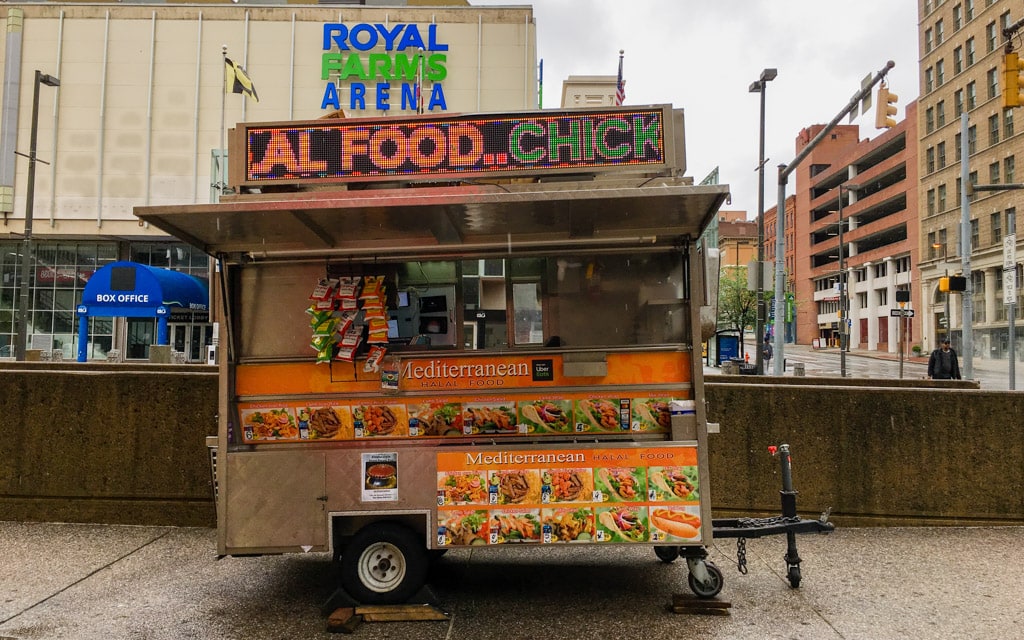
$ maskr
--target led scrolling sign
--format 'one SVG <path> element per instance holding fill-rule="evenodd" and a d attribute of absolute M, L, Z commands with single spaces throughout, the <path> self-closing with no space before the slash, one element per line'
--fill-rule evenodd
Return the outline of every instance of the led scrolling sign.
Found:
<path fill-rule="evenodd" d="M 541 172 L 599 171 L 627 167 L 661 168 L 667 165 L 666 126 L 671 127 L 671 108 L 657 107 L 508 114 L 344 120 L 241 125 L 245 148 L 245 174 L 241 183 L 249 185 L 307 182 L 344 182 L 392 179 L 449 180 L 460 177 L 534 174 Z"/>

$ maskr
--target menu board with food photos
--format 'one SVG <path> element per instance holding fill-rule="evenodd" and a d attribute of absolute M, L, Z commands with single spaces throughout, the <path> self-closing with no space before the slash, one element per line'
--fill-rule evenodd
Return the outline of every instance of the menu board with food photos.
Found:
<path fill-rule="evenodd" d="M 441 438 L 475 436 L 550 436 L 577 434 L 668 433 L 671 425 L 670 397 L 625 397 L 578 393 L 561 395 L 557 398 L 477 396 L 405 399 L 390 397 L 354 400 L 304 399 L 300 401 L 264 402 L 246 402 L 239 405 L 242 440 L 247 443 L 261 443 L 367 439 L 372 438 Z"/>
<path fill-rule="evenodd" d="M 437 517 L 436 546 L 443 547 L 528 543 L 633 543 L 696 544 L 701 542 L 700 483 L 696 445 L 565 449 L 470 450 L 437 452 Z"/>

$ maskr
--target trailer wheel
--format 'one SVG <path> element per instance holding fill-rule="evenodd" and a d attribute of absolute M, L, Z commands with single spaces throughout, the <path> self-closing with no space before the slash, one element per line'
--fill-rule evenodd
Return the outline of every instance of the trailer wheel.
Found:
<path fill-rule="evenodd" d="M 666 546 L 660 545 L 654 547 L 654 553 L 663 563 L 671 563 L 679 557 L 679 546 Z"/>
<path fill-rule="evenodd" d="M 369 525 L 360 530 L 351 540 L 341 559 L 341 584 L 348 594 L 360 602 L 367 604 L 393 604 L 405 602 L 425 584 L 429 562 L 425 545 L 409 528 L 393 523 L 384 522 Z"/>
<path fill-rule="evenodd" d="M 708 575 L 708 582 L 698 582 L 692 573 L 688 573 L 688 583 L 690 588 L 697 597 L 704 598 L 711 598 L 715 596 L 722 590 L 724 583 L 724 577 L 720 569 L 714 564 L 707 562 L 705 564 Z"/>
<path fill-rule="evenodd" d="M 801 571 L 799 565 L 790 565 L 787 572 L 787 577 L 791 585 L 791 588 L 798 588 L 800 584 L 801 580 Z"/>

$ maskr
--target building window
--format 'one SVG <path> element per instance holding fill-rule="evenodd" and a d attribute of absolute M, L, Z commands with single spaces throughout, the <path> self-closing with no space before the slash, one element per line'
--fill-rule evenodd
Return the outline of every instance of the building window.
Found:
<path fill-rule="evenodd" d="M 943 20 L 939 19 L 936 23 L 935 28 L 935 45 L 937 46 L 941 45 L 944 39 L 944 29 Z"/>
<path fill-rule="evenodd" d="M 965 44 L 966 46 L 966 66 L 969 67 L 974 64 L 975 60 L 975 42 L 973 37 L 967 40 Z"/>
<path fill-rule="evenodd" d="M 925 31 L 924 46 L 924 50 L 926 54 L 932 51 L 933 45 L 933 32 L 932 28 L 927 28 Z"/>
<path fill-rule="evenodd" d="M 1010 12 L 1008 11 L 1003 13 L 1000 17 L 1000 30 L 1005 30 L 1009 28 L 1010 24 Z"/>
<path fill-rule="evenodd" d="M 978 247 L 980 243 L 980 233 L 979 226 L 977 218 L 970 220 L 970 229 L 971 247 L 972 251 Z"/>
<path fill-rule="evenodd" d="M 1012 183 L 1015 181 L 1015 156 L 1009 156 L 1003 159 L 1003 171 L 1005 182 Z"/>
<path fill-rule="evenodd" d="M 1014 135 L 1013 108 L 1009 109 L 1005 109 L 1003 113 L 1004 119 L 1004 138 L 1009 138 Z"/>
<path fill-rule="evenodd" d="M 954 30 L 958 30 L 962 28 L 963 20 L 963 12 L 961 4 L 956 4 L 953 9 L 953 16 Z"/>
<path fill-rule="evenodd" d="M 936 127 L 939 128 L 943 127 L 945 124 L 945 116 L 944 101 L 940 101 L 935 105 L 936 115 Z"/>
<path fill-rule="evenodd" d="M 962 189 L 962 183 L 961 178 L 957 177 L 955 181 L 956 192 L 956 196 L 957 202 L 961 202 L 960 201 L 962 194 L 961 187 Z"/>
<path fill-rule="evenodd" d="M 937 187 L 938 202 L 937 204 L 939 213 L 946 210 L 946 192 L 947 192 L 945 184 L 942 184 Z"/>
<path fill-rule="evenodd" d="M 987 97 L 990 99 L 997 97 L 1000 89 L 999 84 L 999 72 L 997 68 L 992 68 L 987 73 L 987 80 L 988 90 Z"/>
<path fill-rule="evenodd" d="M 963 90 L 957 90 L 954 94 L 955 117 L 959 118 L 963 112 L 964 107 L 963 96 Z"/>
<path fill-rule="evenodd" d="M 934 72 L 932 67 L 930 67 L 925 70 L 925 92 L 928 93 L 934 90 Z"/>
<path fill-rule="evenodd" d="M 76 304 L 80 302 L 85 284 L 95 271 L 118 258 L 116 243 L 82 242 L 40 242 L 35 245 L 36 266 L 27 273 L 29 286 L 28 325 L 25 330 L 29 348 L 44 348 L 61 350 L 65 360 L 73 360 L 78 350 L 78 319 L 75 315 Z M 16 341 L 15 319 L 11 309 L 16 308 L 22 272 L 19 254 L 23 247 L 19 242 L 0 242 L 0 348 L 0 356 L 14 355 L 11 351 Z M 85 349 L 89 359 L 103 359 L 113 343 L 113 318 L 93 317 L 88 320 L 88 343 Z"/>
<path fill-rule="evenodd" d="M 954 74 L 960 74 L 963 70 L 963 48 L 959 46 L 954 49 L 953 53 L 954 67 Z"/>
<path fill-rule="evenodd" d="M 955 155 L 958 159 L 961 157 L 962 149 L 962 137 L 960 133 L 956 133 L 954 136 L 954 151 Z"/>
<path fill-rule="evenodd" d="M 937 152 L 937 168 L 940 169 L 944 168 L 946 166 L 946 162 L 945 141 L 939 142 L 936 148 Z"/>
<path fill-rule="evenodd" d="M 998 113 L 989 117 L 989 145 L 996 145 L 999 141 L 999 136 L 1000 126 Z"/>
<path fill-rule="evenodd" d="M 996 31 L 996 26 L 995 22 L 990 22 L 986 27 L 986 32 L 987 52 L 991 52 L 995 50 L 997 42 Z"/>
<path fill-rule="evenodd" d="M 968 22 L 974 18 L 974 0 L 965 0 L 964 4 L 965 12 L 965 20 Z"/>
<path fill-rule="evenodd" d="M 1015 206 L 1010 208 L 1006 209 L 1005 213 L 1006 223 L 1005 227 L 1007 234 L 1016 234 L 1016 223 Z"/>
<path fill-rule="evenodd" d="M 926 173 L 933 173 L 935 170 L 935 151 L 933 147 L 928 147 L 926 150 Z"/>
<path fill-rule="evenodd" d="M 968 128 L 968 154 L 973 155 L 976 151 L 977 138 L 976 131 L 976 125 L 973 125 Z"/>
<path fill-rule="evenodd" d="M 967 103 L 966 107 L 968 110 L 972 110 L 976 107 L 977 101 L 976 83 L 973 81 L 968 84 L 966 88 L 967 98 Z"/>
<path fill-rule="evenodd" d="M 992 244 L 998 244 L 1002 242 L 1001 224 L 1002 212 L 997 212 L 990 215 L 991 235 L 991 240 Z"/>
<path fill-rule="evenodd" d="M 978 184 L 978 175 L 977 171 L 971 171 L 968 175 L 968 180 L 969 184 L 973 186 Z M 969 199 L 973 199 L 977 197 L 977 192 Z"/>
<path fill-rule="evenodd" d="M 934 130 L 935 126 L 934 117 L 935 119 L 934 107 L 930 107 L 926 109 L 926 133 L 931 134 Z"/>
<path fill-rule="evenodd" d="M 887 274 L 887 262 L 881 262 L 881 263 L 874 265 L 874 276 L 877 280 L 877 278 L 884 278 Z"/>
<path fill-rule="evenodd" d="M 944 83 L 944 61 L 945 60 L 941 59 L 936 62 L 936 86 L 941 87 Z"/>
<path fill-rule="evenodd" d="M 989 169 L 990 174 L 989 181 L 990 184 L 998 184 L 1000 181 L 1000 164 L 998 161 L 990 164 Z"/>
<path fill-rule="evenodd" d="M 926 194 L 927 208 L 927 213 L 929 216 L 936 214 L 936 193 L 935 189 L 929 189 Z"/>
<path fill-rule="evenodd" d="M 934 231 L 928 233 L 927 239 L 929 250 L 929 259 L 936 259 L 940 253 L 937 247 L 936 234 Z"/>

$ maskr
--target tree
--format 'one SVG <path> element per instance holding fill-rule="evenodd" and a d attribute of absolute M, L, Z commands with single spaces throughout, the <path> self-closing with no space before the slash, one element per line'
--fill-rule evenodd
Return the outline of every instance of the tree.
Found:
<path fill-rule="evenodd" d="M 721 270 L 718 295 L 718 321 L 720 326 L 738 331 L 740 338 L 740 354 L 744 353 L 744 331 L 755 323 L 757 315 L 757 292 L 749 290 L 747 284 L 747 268 L 743 266 L 729 266 Z M 766 291 L 766 297 L 770 296 Z"/>

